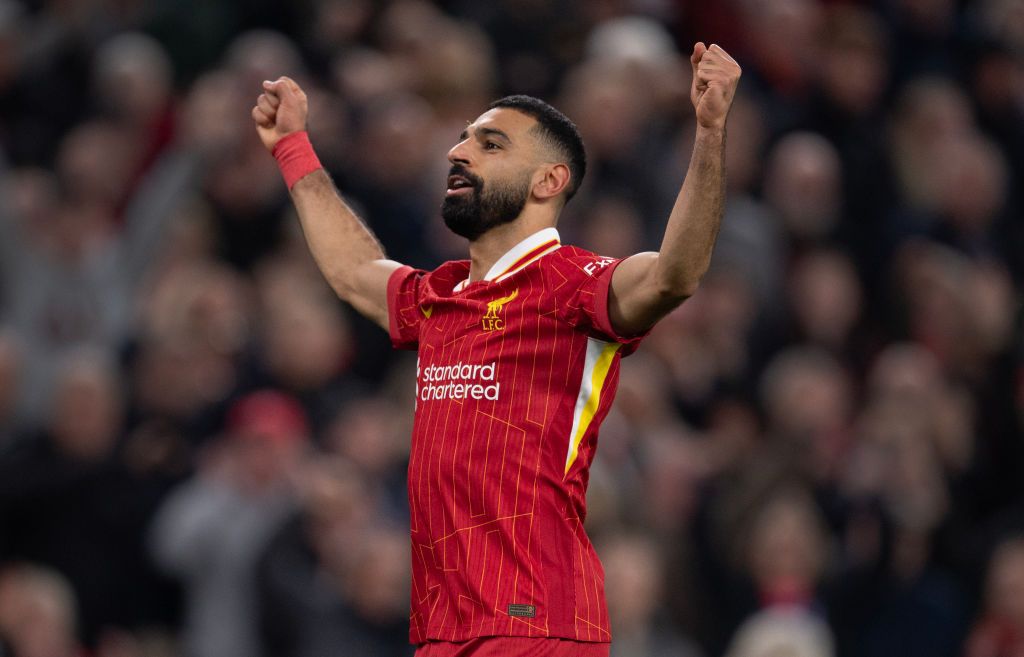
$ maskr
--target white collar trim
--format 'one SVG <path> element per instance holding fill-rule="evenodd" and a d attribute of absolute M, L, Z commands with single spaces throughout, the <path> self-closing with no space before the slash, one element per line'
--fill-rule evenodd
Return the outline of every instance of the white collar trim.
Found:
<path fill-rule="evenodd" d="M 484 277 L 485 281 L 497 281 L 509 276 L 539 258 L 560 247 L 560 235 L 555 227 L 547 227 L 527 237 L 513 247 L 497 260 Z M 533 258 L 509 272 L 509 268 L 531 252 L 552 241 L 556 242 L 550 248 L 539 253 Z M 455 292 L 460 291 L 471 282 L 467 279 L 456 285 Z"/>

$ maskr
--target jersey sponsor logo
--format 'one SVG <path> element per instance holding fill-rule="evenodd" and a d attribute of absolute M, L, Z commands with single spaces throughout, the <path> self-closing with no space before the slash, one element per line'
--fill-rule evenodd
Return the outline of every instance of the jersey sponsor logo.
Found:
<path fill-rule="evenodd" d="M 431 317 L 433 310 L 433 305 L 420 305 L 420 310 L 425 318 L 428 319 Z"/>
<path fill-rule="evenodd" d="M 518 288 L 509 295 L 495 300 L 488 303 L 486 312 L 482 318 L 482 329 L 485 331 L 499 331 L 505 329 L 505 321 L 502 314 L 505 305 L 514 300 L 518 295 Z"/>
<path fill-rule="evenodd" d="M 496 401 L 500 394 L 500 381 L 497 381 L 497 365 L 495 361 L 484 365 L 460 362 L 447 365 L 432 365 L 417 369 L 417 399 L 421 401 L 444 400 L 461 400 L 470 399 Z"/>
<path fill-rule="evenodd" d="M 602 259 L 593 261 L 584 266 L 583 269 L 589 276 L 594 276 L 597 271 L 602 270 L 614 262 L 614 259 L 603 258 Z"/>

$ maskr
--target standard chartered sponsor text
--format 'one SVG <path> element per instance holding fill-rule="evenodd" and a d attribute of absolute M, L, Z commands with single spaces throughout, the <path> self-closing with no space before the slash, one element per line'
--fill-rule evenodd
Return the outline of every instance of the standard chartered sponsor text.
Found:
<path fill-rule="evenodd" d="M 500 382 L 496 381 L 496 362 L 481 365 L 461 362 L 447 365 L 432 365 L 422 368 L 417 367 L 417 396 L 420 401 L 473 399 L 480 400 L 498 400 L 500 392 Z"/>

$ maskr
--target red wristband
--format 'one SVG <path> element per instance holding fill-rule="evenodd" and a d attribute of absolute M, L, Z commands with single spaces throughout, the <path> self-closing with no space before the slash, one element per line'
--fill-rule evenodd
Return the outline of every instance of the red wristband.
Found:
<path fill-rule="evenodd" d="M 288 134 L 279 140 L 272 151 L 289 190 L 295 185 L 297 181 L 322 167 L 314 151 L 306 131 L 301 131 Z"/>

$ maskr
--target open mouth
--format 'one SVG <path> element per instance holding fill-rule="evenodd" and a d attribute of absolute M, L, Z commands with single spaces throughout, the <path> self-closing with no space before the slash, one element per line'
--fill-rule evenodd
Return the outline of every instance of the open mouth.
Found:
<path fill-rule="evenodd" d="M 452 175 L 448 177 L 447 184 L 447 190 L 446 195 L 452 195 L 466 193 L 474 188 L 475 186 L 471 180 L 461 175 Z"/>

